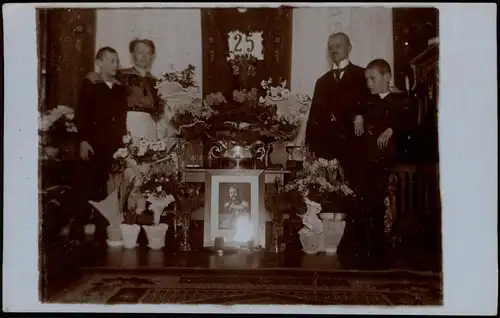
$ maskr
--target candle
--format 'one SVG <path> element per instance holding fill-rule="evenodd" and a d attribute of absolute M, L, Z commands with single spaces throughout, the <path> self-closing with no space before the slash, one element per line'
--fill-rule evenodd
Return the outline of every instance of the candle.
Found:
<path fill-rule="evenodd" d="M 222 249 L 222 248 L 224 244 L 224 238 L 222 237 L 217 237 L 216 239 L 215 237 L 214 246 L 216 250 L 218 250 Z"/>

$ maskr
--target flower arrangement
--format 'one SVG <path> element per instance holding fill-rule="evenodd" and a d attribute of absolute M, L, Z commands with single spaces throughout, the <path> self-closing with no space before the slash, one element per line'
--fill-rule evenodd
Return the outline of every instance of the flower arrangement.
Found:
<path fill-rule="evenodd" d="M 346 200 L 355 197 L 355 193 L 352 191 L 344 180 L 343 171 L 337 159 L 328 160 L 320 158 L 315 160 L 306 160 L 304 163 L 304 168 L 292 182 L 285 185 L 285 190 L 290 191 L 302 197 L 314 202 L 320 203 L 324 210 L 346 214 L 345 206 Z"/>
<path fill-rule="evenodd" d="M 149 210 L 153 212 L 154 220 L 154 224 L 159 224 L 161 215 L 168 206 L 176 201 L 174 196 L 178 190 L 179 185 L 174 174 L 167 172 L 158 172 L 147 175 L 140 187 L 140 192 L 144 197 L 147 203 L 149 201 Z"/>
<path fill-rule="evenodd" d="M 248 77 L 252 77 L 256 75 L 256 70 L 257 58 L 250 54 L 246 54 L 236 55 L 232 52 L 228 55 L 227 60 L 232 71 L 233 75 L 240 76 L 244 77 L 242 79 L 247 79 Z"/>
<path fill-rule="evenodd" d="M 159 199 L 164 198 L 170 196 L 178 196 L 180 181 L 176 175 L 168 172 L 155 172 L 157 173 L 152 173 L 145 177 L 140 187 L 140 192 L 144 195 L 146 199 Z"/>
<path fill-rule="evenodd" d="M 59 105 L 55 108 L 51 108 L 48 112 L 40 115 L 39 124 L 39 132 L 47 132 L 55 128 L 56 125 L 61 119 L 67 132 L 77 132 L 76 124 L 75 126 L 74 121 L 75 114 L 73 109 L 67 106 L 63 105 Z"/>
<path fill-rule="evenodd" d="M 159 95 L 164 101 L 167 106 L 166 110 L 168 119 L 170 123 L 176 130 L 178 135 L 183 138 L 189 140 L 195 140 L 203 136 L 207 127 L 207 121 L 213 114 L 213 109 L 207 105 L 207 101 L 202 101 L 199 85 L 195 81 L 196 68 L 190 64 L 186 69 L 179 71 L 172 65 L 173 72 L 165 73 L 158 81 L 156 86 Z M 217 101 L 225 103 L 225 99 L 219 101 L 219 96 L 210 96 L 210 101 L 213 102 Z"/>
<path fill-rule="evenodd" d="M 40 152 L 40 160 L 57 160 L 60 153 L 60 149 L 67 140 L 72 138 L 77 132 L 77 128 L 74 122 L 75 115 L 73 109 L 67 106 L 60 105 L 40 115 L 39 120 Z"/>
<path fill-rule="evenodd" d="M 169 207 L 171 204 L 175 204 L 176 208 L 175 210 L 181 214 L 176 216 L 181 219 L 184 217 L 183 213 L 191 212 L 195 208 L 203 206 L 205 200 L 200 195 L 200 186 L 196 184 L 192 184 L 183 182 L 177 173 L 163 172 L 155 172 L 145 177 L 140 189 L 141 193 L 150 204 L 148 209 L 154 212 L 154 216 L 155 224 L 158 224 L 160 217 L 164 212 L 165 208 Z M 192 198 L 196 198 L 195 202 Z"/>
<path fill-rule="evenodd" d="M 175 140 L 158 140 L 152 141 L 145 138 L 140 138 L 132 137 L 129 133 L 123 137 L 123 146 L 116 151 L 113 156 L 115 160 L 115 169 L 119 170 L 131 166 L 138 166 L 146 164 L 152 164 L 159 161 L 176 160 L 176 153 L 172 151 L 176 143 Z"/>
<path fill-rule="evenodd" d="M 261 82 L 261 86 L 266 92 L 266 97 L 261 97 L 261 103 L 265 103 L 267 98 L 268 99 L 275 101 L 277 101 L 287 99 L 291 96 L 290 92 L 286 87 L 287 83 L 286 79 L 279 85 L 275 87 L 271 86 L 272 84 L 272 78 L 267 79 L 269 80 L 264 80 Z"/>
<path fill-rule="evenodd" d="M 172 83 L 178 83 L 183 89 L 187 89 L 190 87 L 194 87 L 198 88 L 199 87 L 195 80 L 195 66 L 189 64 L 186 68 L 182 70 L 178 70 L 175 65 L 171 65 L 172 71 L 166 73 L 162 75 L 158 81 L 158 85 L 160 85 L 167 82 Z"/>
<path fill-rule="evenodd" d="M 281 81 L 280 85 L 273 87 L 271 78 L 261 82 L 255 81 L 258 60 L 250 54 L 237 55 L 230 53 L 227 59 L 231 71 L 235 78 L 231 98 L 227 99 L 222 93 L 218 92 L 211 93 L 202 100 L 199 95 L 200 90 L 194 79 L 195 73 L 195 67 L 191 65 L 181 71 L 175 70 L 165 74 L 159 80 L 157 84 L 159 95 L 165 102 L 171 112 L 170 116 L 170 123 L 177 131 L 179 136 L 188 140 L 197 140 L 206 135 L 215 140 L 235 140 L 251 143 L 255 141 L 288 141 L 294 139 L 298 133 L 301 122 L 300 114 L 306 112 L 310 103 L 310 98 L 306 95 L 297 95 L 296 99 L 290 98 L 291 93 L 286 87 L 287 81 Z M 266 95 L 260 96 L 259 90 L 264 90 Z"/>
<path fill-rule="evenodd" d="M 287 213 L 290 215 L 299 215 L 304 213 L 306 209 L 302 194 L 297 190 L 285 187 L 285 185 L 277 178 L 273 184 L 266 184 L 265 200 L 264 201 L 266 210 L 271 213 L 273 222 L 282 222 L 283 214 Z"/>

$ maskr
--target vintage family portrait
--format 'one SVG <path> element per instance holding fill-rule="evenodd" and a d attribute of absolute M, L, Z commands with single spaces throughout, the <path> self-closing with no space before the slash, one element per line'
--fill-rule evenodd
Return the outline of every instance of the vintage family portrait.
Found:
<path fill-rule="evenodd" d="M 250 214 L 250 201 L 248 201 L 251 196 L 250 184 L 228 184 L 220 183 L 219 198 L 221 203 L 219 206 L 219 229 L 234 229 L 239 218 L 249 218 Z"/>
<path fill-rule="evenodd" d="M 253 6 L 241 4 L 221 6 L 150 7 L 104 6 L 35 6 L 38 91 L 39 299 L 43 304 L 298 305 L 331 306 L 380 306 L 387 308 L 438 308 L 444 307 L 443 266 L 443 210 L 441 114 L 441 9 L 432 6 L 351 5 L 346 4 Z"/>

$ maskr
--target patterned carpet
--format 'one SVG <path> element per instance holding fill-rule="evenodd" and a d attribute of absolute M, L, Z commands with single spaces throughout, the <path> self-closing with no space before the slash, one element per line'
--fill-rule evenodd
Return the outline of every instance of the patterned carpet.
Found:
<path fill-rule="evenodd" d="M 442 305 L 441 279 L 439 275 L 424 273 L 392 272 L 327 272 L 319 273 L 287 271 L 283 273 L 260 271 L 230 271 L 223 273 L 198 273 L 192 271 L 188 274 L 170 275 L 166 273 L 162 275 L 110 273 L 88 274 L 56 298 L 54 302 L 63 303 L 126 304 L 159 304 L 164 303 L 187 304 L 214 304 L 219 305 L 252 304 L 339 305 L 365 305 L 386 306 L 403 305 L 407 306 L 430 305 Z"/>

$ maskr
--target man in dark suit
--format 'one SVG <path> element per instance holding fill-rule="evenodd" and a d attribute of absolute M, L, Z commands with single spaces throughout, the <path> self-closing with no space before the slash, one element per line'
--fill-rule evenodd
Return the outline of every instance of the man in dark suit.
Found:
<path fill-rule="evenodd" d="M 316 82 L 309 117 L 307 123 L 305 140 L 310 152 L 314 153 L 316 157 L 321 157 L 329 160 L 335 158 L 339 160 L 347 180 L 354 189 L 358 186 L 361 176 L 357 173 L 359 154 L 352 151 L 352 140 L 363 133 L 363 119 L 362 115 L 364 102 L 369 95 L 364 74 L 364 68 L 352 64 L 348 59 L 352 48 L 349 37 L 343 33 L 333 33 L 328 40 L 328 50 L 333 63 L 332 69 L 320 77 Z"/>

